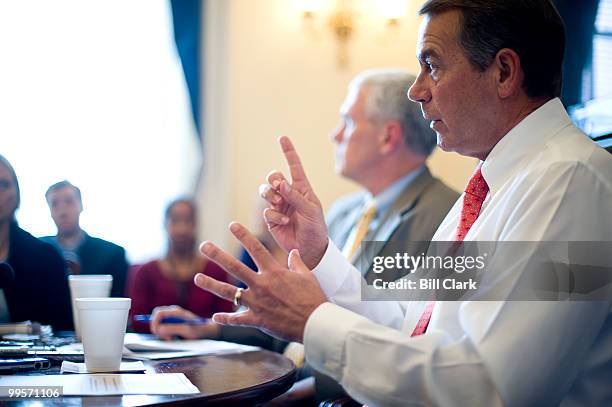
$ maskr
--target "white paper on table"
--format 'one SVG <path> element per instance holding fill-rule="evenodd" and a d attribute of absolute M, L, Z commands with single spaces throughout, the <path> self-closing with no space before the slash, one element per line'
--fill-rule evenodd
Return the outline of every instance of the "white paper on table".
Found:
<path fill-rule="evenodd" d="M 148 359 L 160 359 L 195 356 L 224 354 L 233 353 L 239 353 L 259 350 L 260 348 L 252 346 L 238 344 L 229 342 L 205 339 L 199 340 L 175 340 L 171 341 L 153 340 L 148 340 L 136 335 L 127 333 L 125 337 L 124 346 L 126 350 L 123 355 L 131 358 Z"/>
<path fill-rule="evenodd" d="M 183 351 L 171 352 L 165 351 L 159 352 L 155 352 L 143 351 L 133 352 L 126 348 L 125 347 L 123 354 L 125 358 L 137 360 L 160 360 L 180 358 L 190 357 L 203 356 L 201 353 L 197 352 Z"/>
<path fill-rule="evenodd" d="M 88 373 L 92 373 L 87 370 L 85 363 L 78 363 L 67 361 L 63 361 L 61 367 L 60 371 L 63 373 L 78 373 L 83 374 Z M 116 371 L 124 373 L 129 372 L 135 373 L 140 372 L 144 372 L 146 369 L 144 365 L 140 360 L 135 362 L 121 362 L 119 370 Z"/>
<path fill-rule="evenodd" d="M 179 394 L 196 394 L 200 392 L 183 373 L 160 373 L 158 374 L 99 374 L 77 375 L 51 375 L 29 376 L 0 376 L 0 386 L 21 387 L 42 386 L 46 387 L 59 386 L 63 387 L 63 395 L 70 396 L 96 396 L 142 394 L 156 395 Z"/>

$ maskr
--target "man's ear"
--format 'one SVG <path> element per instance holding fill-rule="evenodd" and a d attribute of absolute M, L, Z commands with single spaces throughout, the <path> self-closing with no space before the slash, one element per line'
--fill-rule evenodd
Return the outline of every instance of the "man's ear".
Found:
<path fill-rule="evenodd" d="M 495 77 L 499 97 L 504 99 L 512 95 L 521 88 L 524 79 L 524 75 L 521 64 L 520 58 L 514 50 L 508 48 L 504 48 L 499 50 L 494 59 Z"/>
<path fill-rule="evenodd" d="M 401 125 L 399 121 L 395 120 L 390 120 L 385 123 L 383 127 L 383 131 L 381 136 L 380 149 L 381 154 L 385 155 L 390 153 L 396 150 L 403 142 L 403 134 Z"/>

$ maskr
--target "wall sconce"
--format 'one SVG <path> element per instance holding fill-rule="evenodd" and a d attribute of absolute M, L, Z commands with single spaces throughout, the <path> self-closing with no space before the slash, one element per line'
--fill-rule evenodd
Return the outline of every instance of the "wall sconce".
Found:
<path fill-rule="evenodd" d="M 332 0 L 296 0 L 296 7 L 301 12 L 304 25 L 308 31 L 316 31 L 318 20 L 326 21 L 329 27 L 335 35 L 338 45 L 338 64 L 342 69 L 348 65 L 348 43 L 353 36 L 360 19 L 363 15 L 379 24 L 382 20 L 387 30 L 395 30 L 399 27 L 401 19 L 405 16 L 408 0 Z"/>

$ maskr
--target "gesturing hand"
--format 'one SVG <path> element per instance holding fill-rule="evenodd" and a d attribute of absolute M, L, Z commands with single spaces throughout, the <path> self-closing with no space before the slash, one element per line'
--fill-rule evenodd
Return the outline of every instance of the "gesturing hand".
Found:
<path fill-rule="evenodd" d="M 267 175 L 267 184 L 260 185 L 260 194 L 268 202 L 269 206 L 264 212 L 264 218 L 272 235 L 278 244 L 288 252 L 297 248 L 306 266 L 311 269 L 317 265 L 323 256 L 327 247 L 328 239 L 327 229 L 321 204 L 314 192 L 306 176 L 299 157 L 289 138 L 282 136 L 279 141 L 289 167 L 292 182 L 287 181 L 281 172 L 273 171 Z"/>
<path fill-rule="evenodd" d="M 291 251 L 288 262 L 288 268 L 279 264 L 261 243 L 243 226 L 233 222 L 230 226 L 231 231 L 249 253 L 260 270 L 257 274 L 236 259 L 210 242 L 203 242 L 200 248 L 201 252 L 234 276 L 247 284 L 248 288 L 241 293 L 240 303 L 248 307 L 248 310 L 234 313 L 218 313 L 213 316 L 214 321 L 221 324 L 238 325 L 257 327 L 274 336 L 288 340 L 302 342 L 306 321 L 315 309 L 327 300 L 314 274 L 303 263 L 297 250 Z M 203 274 L 197 274 L 194 281 L 197 286 L 229 301 L 233 301 L 238 289 L 234 286 L 214 279 Z"/>

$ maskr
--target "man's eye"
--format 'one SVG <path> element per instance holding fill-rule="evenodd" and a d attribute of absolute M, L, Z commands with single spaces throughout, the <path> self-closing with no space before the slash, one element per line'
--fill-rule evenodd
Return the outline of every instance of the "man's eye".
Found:
<path fill-rule="evenodd" d="M 10 183 L 8 181 L 4 180 L 0 180 L 0 189 L 8 189 L 10 187 Z"/>

